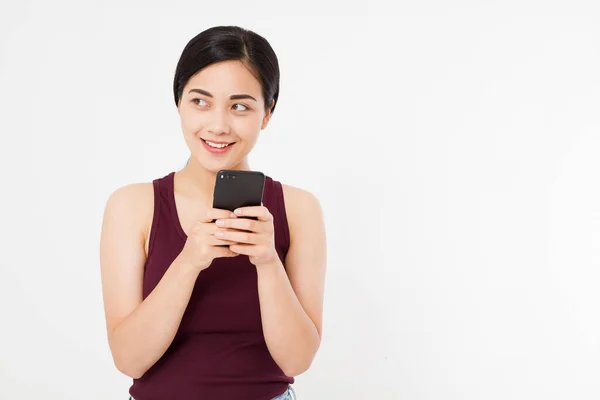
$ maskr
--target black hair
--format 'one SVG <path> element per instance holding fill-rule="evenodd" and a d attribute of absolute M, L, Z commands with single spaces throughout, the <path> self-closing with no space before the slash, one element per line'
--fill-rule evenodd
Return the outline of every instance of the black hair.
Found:
<path fill-rule="evenodd" d="M 254 32 L 237 26 L 215 26 L 203 31 L 190 40 L 184 48 L 176 68 L 173 86 L 175 104 L 178 106 L 183 93 L 183 88 L 190 78 L 204 68 L 214 63 L 232 60 L 239 60 L 248 68 L 261 84 L 263 97 L 265 102 L 265 109 L 269 109 L 272 104 L 271 113 L 273 112 L 278 99 L 280 74 L 278 60 L 274 51 L 266 39 Z"/>

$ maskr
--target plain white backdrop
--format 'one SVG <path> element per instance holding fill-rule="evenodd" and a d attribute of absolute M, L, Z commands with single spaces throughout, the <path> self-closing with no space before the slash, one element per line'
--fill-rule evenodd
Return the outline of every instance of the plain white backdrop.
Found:
<path fill-rule="evenodd" d="M 99 237 L 104 203 L 112 191 L 125 184 L 151 180 L 183 167 L 188 158 L 171 89 L 177 60 L 187 41 L 212 25 L 241 25 L 267 37 L 278 56 L 282 73 L 280 99 L 274 116 L 251 155 L 250 165 L 280 181 L 312 191 L 321 201 L 326 218 L 328 254 L 323 343 L 310 371 L 296 378 L 299 399 L 404 399 L 411 400 L 600 399 L 600 69 L 600 15 L 594 3 L 522 2 L 492 6 L 461 4 L 383 5 L 359 2 L 304 4 L 173 2 L 2 2 L 0 8 L 0 249 L 0 399 L 126 399 L 131 380 L 115 370 L 106 339 L 99 269 Z"/>

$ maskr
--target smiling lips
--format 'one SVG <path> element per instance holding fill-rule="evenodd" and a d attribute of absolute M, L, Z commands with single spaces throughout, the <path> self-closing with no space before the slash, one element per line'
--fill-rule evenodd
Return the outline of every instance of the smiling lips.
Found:
<path fill-rule="evenodd" d="M 231 143 L 225 142 L 219 142 L 207 141 L 203 139 L 202 140 L 204 146 L 210 153 L 215 154 L 223 154 L 227 152 L 235 143 L 235 142 Z"/>

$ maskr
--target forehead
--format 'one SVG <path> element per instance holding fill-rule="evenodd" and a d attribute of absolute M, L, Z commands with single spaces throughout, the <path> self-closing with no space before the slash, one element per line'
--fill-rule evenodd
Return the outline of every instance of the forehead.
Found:
<path fill-rule="evenodd" d="M 242 62 L 236 60 L 221 62 L 209 65 L 190 78 L 186 85 L 185 93 L 193 88 L 198 88 L 206 90 L 216 97 L 228 97 L 233 94 L 249 94 L 258 99 L 262 92 L 260 83 Z"/>

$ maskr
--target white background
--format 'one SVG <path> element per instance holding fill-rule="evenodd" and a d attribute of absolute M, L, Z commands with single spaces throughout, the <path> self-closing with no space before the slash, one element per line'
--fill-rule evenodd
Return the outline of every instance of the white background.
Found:
<path fill-rule="evenodd" d="M 124 184 L 151 180 L 184 166 L 188 156 L 171 90 L 176 63 L 187 41 L 211 25 L 232 24 L 250 28 L 268 39 L 279 57 L 282 75 L 280 99 L 274 117 L 251 155 L 251 167 L 316 194 L 324 207 L 328 239 L 328 255 L 323 344 L 310 370 L 297 378 L 298 399 L 600 399 L 600 118 L 600 15 L 594 3 L 518 2 L 493 6 L 412 2 L 408 5 L 322 2 L 318 5 L 250 2 L 174 2 L 80 2 L 2 1 L 0 11 L 0 166 L 2 170 L 0 220 L 0 399 L 126 399 L 130 381 L 114 368 L 106 340 L 99 271 L 99 237 L 104 203 L 111 192 Z"/>

